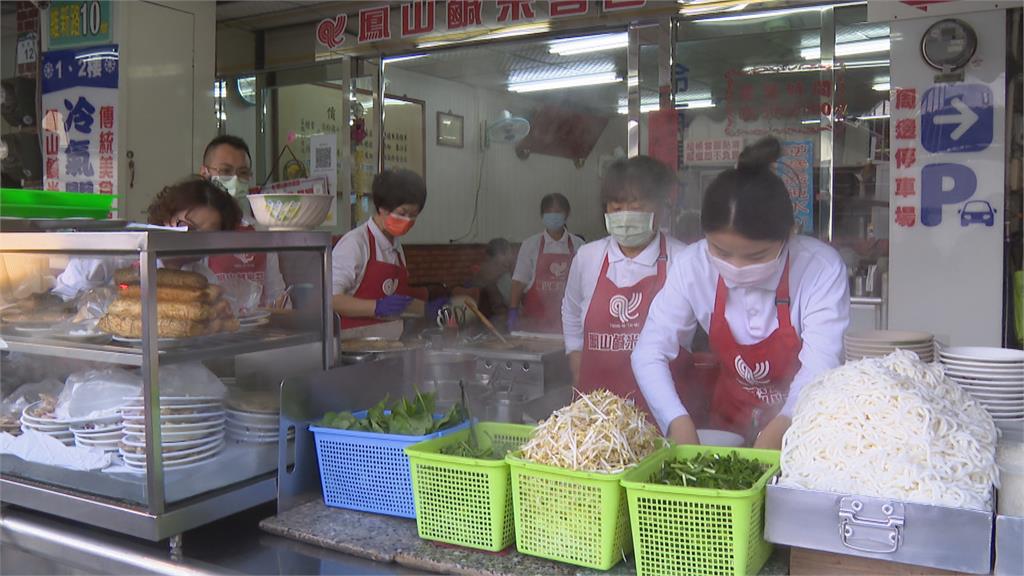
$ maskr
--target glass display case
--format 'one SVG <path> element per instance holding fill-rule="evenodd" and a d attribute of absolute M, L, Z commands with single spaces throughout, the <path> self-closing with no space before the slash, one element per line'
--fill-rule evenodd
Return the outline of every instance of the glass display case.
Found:
<path fill-rule="evenodd" d="M 0 379 L 4 440 L 0 457 L 0 497 L 4 503 L 22 506 L 156 541 L 275 498 L 278 457 L 279 442 L 292 442 L 294 431 L 279 426 L 280 384 L 285 376 L 324 371 L 333 363 L 332 318 L 326 293 L 330 288 L 330 237 L 328 233 L 304 232 L 43 231 L 11 232 L 7 222 L 0 236 Z"/>

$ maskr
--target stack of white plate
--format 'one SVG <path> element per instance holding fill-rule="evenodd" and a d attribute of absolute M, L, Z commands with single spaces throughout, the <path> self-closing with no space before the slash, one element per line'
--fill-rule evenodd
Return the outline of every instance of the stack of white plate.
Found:
<path fill-rule="evenodd" d="M 923 362 L 934 362 L 934 338 L 932 334 L 921 332 L 895 331 L 881 330 L 883 331 L 850 332 L 845 335 L 844 341 L 847 361 L 851 361 L 875 357 L 884 357 L 896 350 L 901 349 L 916 353 Z"/>
<path fill-rule="evenodd" d="M 221 399 L 216 397 L 160 397 L 161 413 L 161 439 L 164 470 L 184 468 L 202 463 L 213 458 L 223 449 L 225 432 L 225 415 Z M 127 467 L 143 473 L 146 468 L 145 418 L 141 397 L 128 397 L 122 412 L 124 420 L 123 436 L 119 445 L 120 453 Z"/>
<path fill-rule="evenodd" d="M 271 312 L 267 310 L 256 310 L 244 316 L 238 317 L 240 331 L 250 330 L 254 328 L 268 324 L 270 320 Z"/>
<path fill-rule="evenodd" d="M 949 347 L 939 350 L 940 361 L 944 366 L 947 377 L 961 385 L 986 408 L 998 424 L 1024 421 L 1024 351 L 1019 350 L 985 347 Z"/>
<path fill-rule="evenodd" d="M 265 412 L 245 411 L 228 408 L 226 425 L 229 437 L 240 443 L 269 444 L 278 442 L 279 422 L 279 414 L 275 412 Z M 289 431 L 288 440 L 294 439 L 294 431 Z"/>
<path fill-rule="evenodd" d="M 70 430 L 74 435 L 75 445 L 79 447 L 92 448 L 98 448 L 108 452 L 116 452 L 119 447 L 119 442 L 122 437 L 123 426 L 119 415 L 116 420 L 107 422 L 98 422 L 94 421 L 86 424 L 76 424 L 71 426 Z"/>
<path fill-rule="evenodd" d="M 20 421 L 22 431 L 26 432 L 30 430 L 45 434 L 59 440 L 64 444 L 72 447 L 75 443 L 75 438 L 70 429 L 70 424 L 65 421 L 60 421 L 53 417 L 42 417 L 32 416 L 31 412 L 42 403 L 39 401 L 29 405 L 24 408 Z"/>

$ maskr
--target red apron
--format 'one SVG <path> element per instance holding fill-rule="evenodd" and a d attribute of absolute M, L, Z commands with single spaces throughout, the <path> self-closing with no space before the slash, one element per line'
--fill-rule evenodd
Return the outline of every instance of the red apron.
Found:
<path fill-rule="evenodd" d="M 561 308 L 571 262 L 574 256 L 574 249 L 571 235 L 566 231 L 569 254 L 546 254 L 544 251 L 547 234 L 542 234 L 532 287 L 526 292 L 523 303 L 523 311 L 524 317 L 523 328 L 529 331 L 552 333 L 562 333 Z"/>
<path fill-rule="evenodd" d="M 242 278 L 263 284 L 266 276 L 267 254 L 260 251 L 260 253 L 242 253 L 213 255 L 207 258 L 207 266 L 221 281 L 230 278 Z M 250 226 L 243 226 L 235 230 L 240 232 L 255 230 Z"/>
<path fill-rule="evenodd" d="M 761 430 L 778 414 L 788 395 L 790 384 L 801 365 L 798 357 L 803 343 L 790 322 L 789 265 L 788 259 L 775 294 L 779 327 L 762 341 L 751 345 L 737 345 L 725 315 L 728 288 L 720 276 L 717 287 L 714 312 L 712 316 L 709 334 L 710 348 L 719 360 L 719 373 L 711 405 L 710 428 L 733 431 L 744 437 L 750 445 Z"/>
<path fill-rule="evenodd" d="M 631 366 L 630 357 L 646 320 L 651 303 L 665 283 L 667 264 L 666 239 L 662 234 L 656 274 L 647 277 L 628 287 L 617 287 L 607 276 L 609 261 L 606 254 L 584 323 L 584 338 L 578 388 L 584 394 L 603 388 L 623 398 L 632 398 L 637 406 L 647 413 L 650 421 L 654 422 L 653 416 L 636 382 Z M 675 374 L 688 361 L 688 356 L 681 353 L 670 366 Z"/>
<path fill-rule="evenodd" d="M 376 243 L 375 238 L 371 230 L 367 227 L 368 243 L 368 258 L 362 280 L 352 296 L 359 299 L 378 300 L 387 296 L 396 294 L 411 295 L 408 283 L 408 273 L 400 254 L 398 264 L 391 264 L 379 261 L 376 257 Z M 341 329 L 347 329 L 358 328 L 381 323 L 385 321 L 377 318 L 357 318 L 341 317 Z"/>

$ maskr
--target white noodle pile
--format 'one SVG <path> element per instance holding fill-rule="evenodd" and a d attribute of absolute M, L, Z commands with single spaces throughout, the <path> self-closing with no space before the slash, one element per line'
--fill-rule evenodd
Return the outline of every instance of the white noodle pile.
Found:
<path fill-rule="evenodd" d="M 945 378 L 941 364 L 923 364 L 914 353 L 899 350 L 886 357 L 854 361 L 824 374 L 802 389 L 791 427 L 785 435 L 781 456 L 781 485 L 840 493 L 892 498 L 912 502 L 991 511 L 992 485 L 998 482 L 995 454 L 997 430 L 989 413 L 959 386 Z"/>

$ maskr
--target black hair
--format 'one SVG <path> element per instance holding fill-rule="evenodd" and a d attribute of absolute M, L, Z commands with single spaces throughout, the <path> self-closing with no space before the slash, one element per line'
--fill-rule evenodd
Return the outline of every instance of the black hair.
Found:
<path fill-rule="evenodd" d="M 601 200 L 604 205 L 613 202 L 649 201 L 659 205 L 663 204 L 676 184 L 675 175 L 665 164 L 649 156 L 643 155 L 631 158 L 615 160 L 607 169 L 601 186 Z"/>
<path fill-rule="evenodd" d="M 512 247 L 510 242 L 504 238 L 494 238 L 487 243 L 486 248 L 486 255 L 491 258 L 493 258 L 503 253 L 511 251 Z"/>
<path fill-rule="evenodd" d="M 571 211 L 570 203 L 567 197 L 560 193 L 551 193 L 544 196 L 541 201 L 540 208 L 541 215 L 548 210 L 554 208 L 560 209 L 569 215 Z"/>
<path fill-rule="evenodd" d="M 425 205 L 427 195 L 426 184 L 422 177 L 410 170 L 401 169 L 399 170 L 385 170 L 375 176 L 372 185 L 372 196 L 375 207 L 379 209 L 382 208 L 390 212 L 405 204 L 415 204 L 421 211 Z"/>
<path fill-rule="evenodd" d="M 221 230 L 228 231 L 235 230 L 242 222 L 242 212 L 236 200 L 220 186 L 197 175 L 192 175 L 186 179 L 162 189 L 148 207 L 147 218 L 149 224 L 166 225 L 174 215 L 181 211 L 201 206 L 207 206 L 217 211 L 220 215 Z"/>
<path fill-rule="evenodd" d="M 233 148 L 244 152 L 249 160 L 250 164 L 252 163 L 252 157 L 248 146 L 242 138 L 231 135 L 220 135 L 210 141 L 204 150 L 203 159 L 205 165 L 211 152 L 216 148 L 222 145 L 227 145 Z"/>
<path fill-rule="evenodd" d="M 781 157 L 781 145 L 777 138 L 768 136 L 742 149 L 736 168 L 728 169 L 717 176 L 707 188 L 704 195 L 701 217 L 702 229 L 706 233 L 730 229 L 751 240 L 786 240 L 794 228 L 793 206 L 787 189 L 783 181 L 770 168 Z"/>

